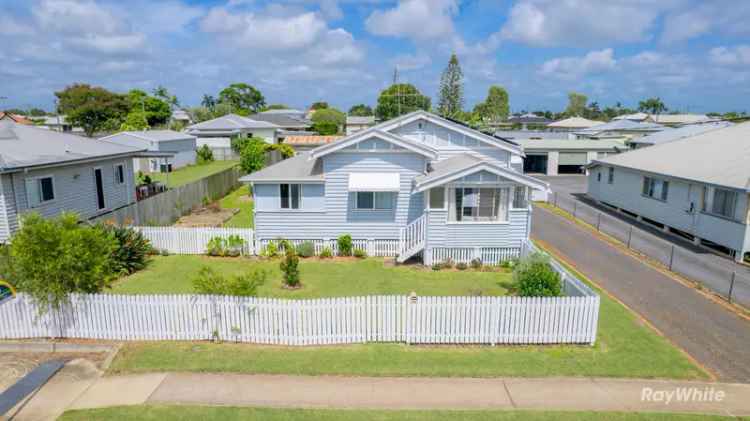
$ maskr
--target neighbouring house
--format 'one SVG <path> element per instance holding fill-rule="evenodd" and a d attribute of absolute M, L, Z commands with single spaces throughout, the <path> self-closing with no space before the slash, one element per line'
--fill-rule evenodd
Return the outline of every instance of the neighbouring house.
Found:
<path fill-rule="evenodd" d="M 126 131 L 101 138 L 100 141 L 104 141 L 151 151 L 169 153 L 170 156 L 161 157 L 135 158 L 133 164 L 135 172 L 151 173 L 156 172 L 170 172 L 175 169 L 196 163 L 196 137 L 189 134 L 170 130 L 152 130 L 150 131 Z"/>
<path fill-rule="evenodd" d="M 724 121 L 710 122 L 698 124 L 692 124 L 666 130 L 650 134 L 646 136 L 635 138 L 628 141 L 630 148 L 635 149 L 678 140 L 714 130 L 726 127 L 733 125 L 733 123 Z"/>
<path fill-rule="evenodd" d="M 346 130 L 345 128 L 346 135 L 350 135 L 362 130 L 364 130 L 375 125 L 375 116 L 347 116 L 346 119 Z"/>
<path fill-rule="evenodd" d="M 578 117 L 572 117 L 550 123 L 547 126 L 547 128 L 553 131 L 566 132 L 571 132 L 590 128 L 604 123 L 600 121 L 589 120 L 584 118 Z"/>
<path fill-rule="evenodd" d="M 522 115 L 514 115 L 507 119 L 507 125 L 515 126 L 520 125 L 522 130 L 528 130 L 528 126 L 545 127 L 553 121 L 545 117 L 541 116 L 531 113 L 527 113 Z"/>
<path fill-rule="evenodd" d="M 46 116 L 42 117 L 40 121 L 36 119 L 37 123 L 37 127 L 45 128 L 46 129 L 61 132 L 69 133 L 73 133 L 83 135 L 85 134 L 84 130 L 80 127 L 75 127 L 67 121 L 66 115 L 58 115 L 56 116 Z"/>
<path fill-rule="evenodd" d="M 599 159 L 628 150 L 624 140 L 596 140 L 586 139 L 578 140 L 556 139 L 514 139 L 515 142 L 522 146 L 526 156 L 524 160 L 524 172 L 528 173 L 549 175 L 578 174 L 585 174 L 585 166 L 595 159 Z"/>
<path fill-rule="evenodd" d="M 24 116 L 22 115 L 0 112 L 0 121 L 11 121 L 15 123 L 26 125 L 33 125 L 33 122 Z"/>
<path fill-rule="evenodd" d="M 231 149 L 231 138 L 238 136 L 263 138 L 269 144 L 277 143 L 277 132 L 281 127 L 265 121 L 259 121 L 234 114 L 230 114 L 221 117 L 188 126 L 186 132 L 196 137 L 197 148 L 207 145 L 213 151 L 215 160 L 224 160 L 239 159 L 239 156 Z"/>
<path fill-rule="evenodd" d="M 643 122 L 649 119 L 649 114 L 641 112 L 637 112 L 637 113 L 621 115 L 613 118 L 613 120 L 626 120 L 638 122 Z"/>
<path fill-rule="evenodd" d="M 133 147 L 98 141 L 70 134 L 14 123 L 10 121 L 0 121 L 0 243 L 6 242 L 19 226 L 19 217 L 26 212 L 37 212 L 46 217 L 53 217 L 64 211 L 75 211 L 84 219 L 94 218 L 136 202 L 134 182 L 133 158 L 150 154 L 145 148 Z"/>
<path fill-rule="evenodd" d="M 699 244 L 717 248 L 735 256 L 738 261 L 750 251 L 750 213 L 748 205 L 750 198 L 750 123 L 742 123 L 705 132 L 681 139 L 663 143 L 594 161 L 589 165 L 588 193 L 593 199 L 671 232 L 688 238 Z"/>
<path fill-rule="evenodd" d="M 614 120 L 626 120 L 638 122 L 648 122 L 655 123 L 667 126 L 674 127 L 690 124 L 703 123 L 715 120 L 704 114 L 651 114 L 640 112 L 632 114 L 622 115 L 614 118 Z"/>
<path fill-rule="evenodd" d="M 173 109 L 171 116 L 171 120 L 174 122 L 179 122 L 186 126 L 192 124 L 193 122 L 191 115 L 185 110 L 181 109 Z"/>
<path fill-rule="evenodd" d="M 625 138 L 630 139 L 648 135 L 652 133 L 659 132 L 667 130 L 671 130 L 671 128 L 655 123 L 649 122 L 639 122 L 628 120 L 614 120 L 610 122 L 593 126 L 589 128 L 580 130 L 573 132 L 573 137 L 577 139 L 590 139 Z"/>
<path fill-rule="evenodd" d="M 273 124 L 283 130 L 297 131 L 310 129 L 313 124 L 304 111 L 293 109 L 274 109 L 250 115 L 250 118 L 257 121 L 262 121 Z"/>
<path fill-rule="evenodd" d="M 296 152 L 308 151 L 320 146 L 326 145 L 342 138 L 343 137 L 334 135 L 330 136 L 314 135 L 292 135 L 284 137 L 283 143 L 289 145 L 294 148 Z"/>
<path fill-rule="evenodd" d="M 252 186 L 256 235 L 260 242 L 282 238 L 293 240 L 335 240 L 339 235 L 350 234 L 354 240 L 377 240 L 395 250 L 400 262 L 421 253 L 427 265 L 466 250 L 486 262 L 509 256 L 528 238 L 531 220 L 530 190 L 548 190 L 547 184 L 523 173 L 523 149 L 515 143 L 476 131 L 468 127 L 424 111 L 416 111 L 332 142 L 243 177 L 239 180 Z"/>

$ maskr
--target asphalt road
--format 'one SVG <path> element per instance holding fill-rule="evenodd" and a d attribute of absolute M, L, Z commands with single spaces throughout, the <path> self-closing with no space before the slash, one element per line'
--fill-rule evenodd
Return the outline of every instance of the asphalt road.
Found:
<path fill-rule="evenodd" d="M 672 341 L 715 374 L 722 381 L 750 383 L 750 323 L 717 303 L 711 301 L 692 288 L 684 285 L 604 241 L 595 234 L 564 218 L 542 208 L 535 206 L 532 227 L 532 237 L 549 244 L 587 276 L 641 315 Z"/>

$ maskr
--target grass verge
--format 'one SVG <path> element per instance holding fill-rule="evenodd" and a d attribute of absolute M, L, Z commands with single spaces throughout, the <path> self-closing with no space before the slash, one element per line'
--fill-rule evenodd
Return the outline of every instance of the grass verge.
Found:
<path fill-rule="evenodd" d="M 247 185 L 243 185 L 220 200 L 220 205 L 222 209 L 237 209 L 241 210 L 230 219 L 224 223 L 224 227 L 231 228 L 254 228 L 253 211 L 254 203 L 249 196 L 249 188 Z"/>
<path fill-rule="evenodd" d="M 160 181 L 164 183 L 170 188 L 178 187 L 220 172 L 237 165 L 239 161 L 215 161 L 205 164 L 188 166 L 177 169 L 170 173 L 152 173 L 148 175 L 155 181 Z"/>

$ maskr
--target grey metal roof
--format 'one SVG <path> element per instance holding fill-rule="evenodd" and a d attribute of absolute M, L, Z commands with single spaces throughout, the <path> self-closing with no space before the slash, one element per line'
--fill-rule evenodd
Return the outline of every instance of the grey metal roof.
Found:
<path fill-rule="evenodd" d="M 561 139 L 517 139 L 516 142 L 520 144 L 525 151 L 532 150 L 559 150 L 561 151 L 576 150 L 584 151 L 589 150 L 615 150 L 616 147 L 625 151 L 626 148 L 624 141 L 612 140 L 603 140 L 579 139 L 575 140 Z"/>
<path fill-rule="evenodd" d="M 229 114 L 224 116 L 192 125 L 187 128 L 189 132 L 196 131 L 227 131 L 247 129 L 254 129 L 269 128 L 267 129 L 280 128 L 276 125 L 265 121 L 259 121 L 234 114 Z"/>
<path fill-rule="evenodd" d="M 615 120 L 599 125 L 578 131 L 576 133 L 588 134 L 599 133 L 609 131 L 658 131 L 668 129 L 664 126 L 659 124 L 648 122 L 641 122 L 624 119 L 619 120 Z"/>
<path fill-rule="evenodd" d="M 297 110 L 270 110 L 265 112 L 254 114 L 249 117 L 255 120 L 266 122 L 283 128 L 302 129 L 312 126 L 313 123 L 305 117 L 305 113 Z"/>
<path fill-rule="evenodd" d="M 428 173 L 423 175 L 417 176 L 415 180 L 417 184 L 423 184 L 441 178 L 470 167 L 484 161 L 479 158 L 468 154 L 462 154 L 440 161 L 436 162 L 432 164 Z"/>
<path fill-rule="evenodd" d="M 146 150 L 143 148 L 125 146 L 70 134 L 19 124 L 8 120 L 0 122 L 0 171 L 4 172 L 23 168 L 101 158 L 103 159 L 114 156 L 123 155 L 130 155 L 134 156 Z"/>
<path fill-rule="evenodd" d="M 733 124 L 729 122 L 724 121 L 720 122 L 715 122 L 700 124 L 693 124 L 665 130 L 630 140 L 630 143 L 649 145 L 659 144 L 681 139 L 714 130 L 730 126 Z"/>
<path fill-rule="evenodd" d="M 186 133 L 169 130 L 150 130 L 146 131 L 127 131 L 101 138 L 100 140 L 104 140 L 120 135 L 127 135 L 152 142 L 162 142 L 178 140 L 195 139 L 195 136 Z"/>
<path fill-rule="evenodd" d="M 679 140 L 659 144 L 651 147 L 643 148 L 593 161 L 592 165 L 609 165 L 623 167 L 655 174 L 660 174 L 677 178 L 750 191 L 750 121 L 727 127 L 709 131 Z"/>
<path fill-rule="evenodd" d="M 347 116 L 346 119 L 346 124 L 349 125 L 358 125 L 375 124 L 375 117 L 373 116 Z"/>
<path fill-rule="evenodd" d="M 522 115 L 515 115 L 510 117 L 507 121 L 510 123 L 529 123 L 544 124 L 549 123 L 553 120 L 547 118 L 543 116 L 539 116 L 535 114 L 531 113 L 527 113 Z"/>
<path fill-rule="evenodd" d="M 282 161 L 258 171 L 244 176 L 239 179 L 242 182 L 251 183 L 294 181 L 303 182 L 324 182 L 324 177 L 322 167 L 321 160 L 309 160 L 309 152 L 299 152 L 295 156 Z"/>
<path fill-rule="evenodd" d="M 495 136 L 511 140 L 530 139 L 568 139 L 568 132 L 533 131 L 515 130 L 507 130 L 505 131 L 496 131 Z"/>

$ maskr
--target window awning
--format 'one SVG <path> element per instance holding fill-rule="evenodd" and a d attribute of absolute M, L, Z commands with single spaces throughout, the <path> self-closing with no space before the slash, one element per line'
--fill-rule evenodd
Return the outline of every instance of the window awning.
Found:
<path fill-rule="evenodd" d="M 396 192 L 400 190 L 400 173 L 351 173 L 349 176 L 349 191 L 356 192 L 366 191 L 383 192 Z"/>

